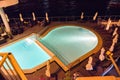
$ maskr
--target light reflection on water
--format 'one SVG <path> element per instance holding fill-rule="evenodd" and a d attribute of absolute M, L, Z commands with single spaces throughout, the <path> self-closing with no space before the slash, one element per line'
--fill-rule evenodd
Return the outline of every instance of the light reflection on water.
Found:
<path fill-rule="evenodd" d="M 43 44 L 55 54 L 65 65 L 67 65 L 72 62 L 74 62 L 74 61 L 82 56 L 92 50 L 96 47 L 98 43 L 98 39 L 96 35 L 92 32 L 84 28 L 76 26 L 63 26 L 56 28 L 51 31 L 44 37 L 40 39 L 40 42 Z"/>
<path fill-rule="evenodd" d="M 0 52 L 11 52 L 14 56 L 17 61 L 23 70 L 24 69 L 30 69 L 35 67 L 43 63 L 51 58 L 41 47 L 36 44 L 34 40 L 35 40 L 35 36 L 33 36 L 35 35 L 31 36 L 27 38 L 21 40 L 7 46 L 0 49 Z"/>

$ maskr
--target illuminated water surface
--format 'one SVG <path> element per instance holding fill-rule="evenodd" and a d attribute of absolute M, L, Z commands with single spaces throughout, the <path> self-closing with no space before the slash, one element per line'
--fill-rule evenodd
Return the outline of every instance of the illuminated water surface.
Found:
<path fill-rule="evenodd" d="M 8 46 L 1 49 L 0 48 L 0 52 L 11 52 L 14 56 L 22 69 L 31 69 L 39 65 L 40 64 L 44 63 L 46 61 L 51 58 L 41 47 L 36 44 L 34 40 L 35 40 L 35 35 L 28 37 L 22 40 L 20 40 L 12 44 L 8 45 Z"/>
<path fill-rule="evenodd" d="M 65 65 L 67 65 L 72 62 L 79 58 L 88 52 L 92 50 L 96 47 L 98 43 L 98 39 L 96 35 L 92 32 L 89 30 L 88 29 L 76 26 L 62 26 L 58 28 L 56 28 L 48 33 L 45 37 L 41 38 L 40 41 L 42 43 L 56 55 Z"/>

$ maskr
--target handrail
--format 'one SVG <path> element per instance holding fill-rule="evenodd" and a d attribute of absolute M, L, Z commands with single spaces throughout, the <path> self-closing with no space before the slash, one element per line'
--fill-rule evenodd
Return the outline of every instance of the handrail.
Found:
<path fill-rule="evenodd" d="M 8 56 L 8 54 L 0 54 L 0 55 L 2 58 L 0 62 L 0 68 L 2 66 Z"/>
<path fill-rule="evenodd" d="M 0 61 L 0 68 L 5 65 L 2 64 L 6 62 L 4 61 L 8 61 L 6 60 L 8 59 L 14 70 L 18 75 L 18 77 L 19 75 L 22 80 L 27 80 L 27 79 L 19 65 L 14 57 L 11 53 L 0 53 L 0 55 L 2 58 Z"/>

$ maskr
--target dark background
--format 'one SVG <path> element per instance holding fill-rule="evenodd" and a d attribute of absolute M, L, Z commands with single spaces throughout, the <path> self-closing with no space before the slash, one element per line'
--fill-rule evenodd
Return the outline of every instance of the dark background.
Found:
<path fill-rule="evenodd" d="M 35 12 L 35 15 L 38 17 L 43 17 L 45 16 L 45 12 L 48 12 L 49 16 L 76 16 L 80 16 L 83 11 L 85 15 L 89 15 L 93 16 L 97 10 L 100 16 L 101 15 L 119 15 L 120 13 L 120 0 L 19 0 L 19 4 L 5 8 L 4 9 L 6 13 L 7 13 L 9 17 L 19 17 L 18 13 L 22 13 L 23 17 L 30 17 L 32 12 Z"/>

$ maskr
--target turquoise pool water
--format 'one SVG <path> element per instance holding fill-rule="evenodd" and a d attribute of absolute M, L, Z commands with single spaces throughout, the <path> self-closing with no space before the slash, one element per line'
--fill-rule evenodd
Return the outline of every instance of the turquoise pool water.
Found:
<path fill-rule="evenodd" d="M 67 65 L 84 55 L 88 52 L 92 50 L 96 47 L 98 43 L 98 39 L 96 35 L 88 29 L 76 26 L 64 26 L 56 28 L 51 31 L 45 36 L 41 38 L 37 38 L 40 42 L 56 55 L 62 62 L 65 65 Z M 14 56 L 22 69 L 31 69 L 41 64 L 50 59 L 51 59 L 51 55 L 50 57 L 39 45 L 35 43 L 36 37 L 36 35 L 32 35 L 28 37 L 15 42 L 4 47 L 0 48 L 0 52 L 11 52 Z"/>
<path fill-rule="evenodd" d="M 92 50 L 96 47 L 98 43 L 98 39 L 96 35 L 92 32 L 89 30 L 88 29 L 76 26 L 62 26 L 58 28 L 56 28 L 51 31 L 45 36 L 39 40 L 42 44 L 43 44 L 57 56 L 65 65 L 68 65 L 69 63 L 74 62 L 74 61 L 82 56 L 88 52 Z"/>
<path fill-rule="evenodd" d="M 36 44 L 34 40 L 36 39 L 36 36 L 34 35 L 31 36 L 26 38 L 18 41 L 12 44 L 10 44 L 6 47 L 1 48 L 0 51 L 1 52 L 11 52 L 14 56 L 22 69 L 31 69 L 43 63 L 49 59 L 51 58 L 41 47 Z"/>

